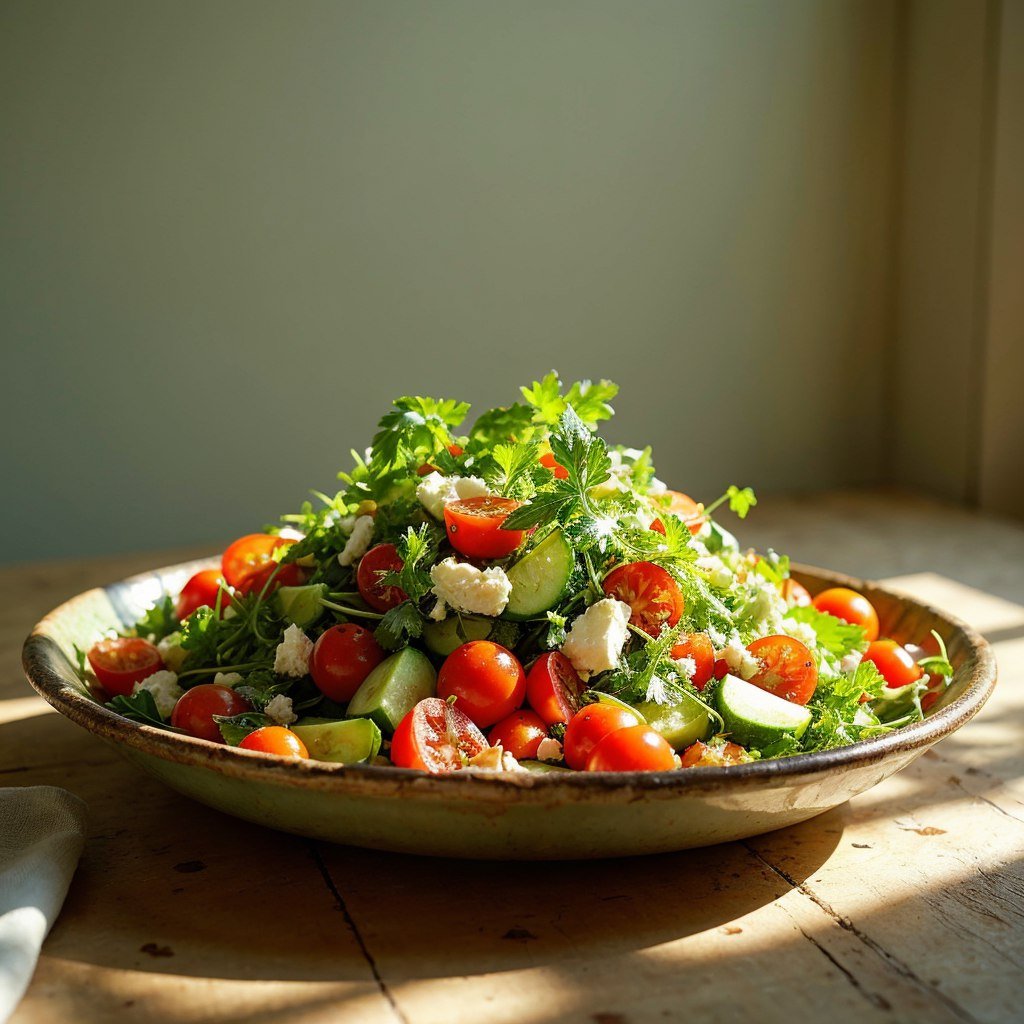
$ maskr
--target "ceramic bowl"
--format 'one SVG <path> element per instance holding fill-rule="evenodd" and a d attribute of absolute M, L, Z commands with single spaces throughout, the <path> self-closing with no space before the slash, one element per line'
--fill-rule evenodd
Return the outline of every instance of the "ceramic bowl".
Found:
<path fill-rule="evenodd" d="M 981 707 L 995 686 L 996 664 L 987 643 L 965 624 L 942 612 L 872 584 L 809 567 L 796 567 L 793 574 L 814 593 L 828 586 L 849 586 L 867 595 L 879 613 L 883 634 L 909 641 L 936 629 L 944 638 L 956 671 L 951 687 L 925 721 L 839 749 L 729 767 L 653 773 L 454 774 L 436 777 L 396 768 L 291 761 L 216 744 L 129 721 L 101 706 L 84 690 L 73 667 L 73 647 L 88 648 L 101 633 L 130 624 L 165 591 L 175 593 L 194 571 L 217 563 L 193 562 L 155 571 L 86 592 L 61 605 L 38 624 L 24 645 L 23 664 L 31 684 L 59 712 L 114 746 L 127 760 L 185 795 L 233 816 L 313 838 L 377 849 L 438 856 L 509 859 L 571 859 L 659 853 L 739 839 L 794 824 L 831 809 L 902 769 L 940 739 L 964 725 Z"/>

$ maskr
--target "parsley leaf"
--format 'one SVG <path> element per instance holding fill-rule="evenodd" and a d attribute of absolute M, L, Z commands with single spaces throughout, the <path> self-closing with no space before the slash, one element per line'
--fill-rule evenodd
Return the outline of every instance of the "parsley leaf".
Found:
<path fill-rule="evenodd" d="M 269 718 L 263 714 L 251 712 L 245 712 L 235 716 L 224 716 L 214 715 L 213 719 L 217 724 L 222 736 L 227 744 L 231 746 L 238 746 L 245 737 L 260 728 L 273 724 Z"/>
<path fill-rule="evenodd" d="M 380 646 L 387 650 L 396 650 L 407 644 L 409 640 L 423 635 L 424 618 L 418 606 L 411 601 L 405 601 L 386 612 L 374 631 L 374 635 Z"/>
<path fill-rule="evenodd" d="M 451 431 L 462 423 L 470 408 L 469 404 L 449 399 L 441 400 L 416 396 L 404 396 L 393 402 L 394 409 L 382 418 L 372 441 L 372 461 L 384 467 L 402 464 L 423 455 L 428 456 L 452 443 Z"/>
<path fill-rule="evenodd" d="M 484 478 L 490 487 L 505 497 L 522 497 L 535 491 L 533 476 L 538 467 L 540 447 L 538 442 L 496 445 L 491 452 L 492 465 L 484 472 Z"/>
<path fill-rule="evenodd" d="M 561 392 L 562 386 L 558 373 L 552 370 L 539 382 L 534 381 L 532 387 L 522 387 L 521 391 L 528 405 L 534 410 L 533 419 L 535 423 L 554 426 L 569 407 L 589 429 L 593 430 L 599 421 L 610 418 L 615 413 L 608 401 L 618 394 L 618 386 L 611 381 L 601 380 L 595 383 L 588 380 L 573 383 L 564 397 Z"/>
<path fill-rule="evenodd" d="M 149 690 L 141 689 L 130 695 L 118 695 L 107 703 L 106 707 L 120 714 L 124 717 L 134 721 L 163 728 L 168 728 L 167 724 L 158 711 L 153 694 Z"/>
<path fill-rule="evenodd" d="M 384 585 L 400 587 L 414 603 L 428 594 L 434 585 L 429 571 L 437 556 L 439 546 L 444 534 L 436 525 L 424 523 L 417 528 L 410 526 L 396 542 L 396 549 L 403 563 L 402 570 L 387 573 L 383 579 Z"/>
<path fill-rule="evenodd" d="M 809 624 L 816 632 L 819 644 L 839 660 L 855 650 L 862 650 L 865 646 L 865 635 L 862 627 L 848 623 L 832 615 L 819 611 L 811 605 L 792 607 L 785 615 L 786 619 Z"/>
<path fill-rule="evenodd" d="M 149 638 L 155 643 L 179 629 L 179 622 L 174 610 L 174 603 L 169 595 L 165 595 L 162 599 L 152 606 L 137 623 L 134 632 L 137 637 Z"/>

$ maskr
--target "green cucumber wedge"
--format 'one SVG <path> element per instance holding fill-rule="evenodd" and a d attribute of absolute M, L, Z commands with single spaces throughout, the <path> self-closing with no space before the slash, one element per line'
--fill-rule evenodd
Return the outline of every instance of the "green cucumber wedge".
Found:
<path fill-rule="evenodd" d="M 453 613 L 440 622 L 430 622 L 424 626 L 423 639 L 428 649 L 433 653 L 445 658 L 465 642 L 486 639 L 492 631 L 494 621 L 484 618 L 474 618 L 469 616 L 461 615 L 461 624 L 465 639 L 459 636 L 460 617 Z"/>
<path fill-rule="evenodd" d="M 412 647 L 407 647 L 386 659 L 374 668 L 359 687 L 348 705 L 347 714 L 350 718 L 361 717 L 369 718 L 387 735 L 391 735 L 408 712 L 421 700 L 436 695 L 436 672 L 425 654 Z"/>
<path fill-rule="evenodd" d="M 724 721 L 725 731 L 733 741 L 747 747 L 760 749 L 788 734 L 798 738 L 802 736 L 812 720 L 811 712 L 805 707 L 795 704 L 731 675 L 726 675 L 717 692 L 718 707 Z"/>
<path fill-rule="evenodd" d="M 350 764 L 369 761 L 375 757 L 381 746 L 381 732 L 376 723 L 369 719 L 333 720 L 306 718 L 289 727 L 306 745 L 311 758 L 322 761 Z"/>
<path fill-rule="evenodd" d="M 651 702 L 640 703 L 637 708 L 651 726 L 677 751 L 684 749 L 695 742 L 706 738 L 710 730 L 710 721 L 711 715 L 707 707 L 688 693 L 684 693 L 683 698 L 678 704 L 671 706 L 664 706 Z"/>
<path fill-rule="evenodd" d="M 326 596 L 327 586 L 322 583 L 299 586 L 282 586 L 275 592 L 274 601 L 280 614 L 289 622 L 304 628 L 316 621 L 324 611 L 321 601 Z"/>
<path fill-rule="evenodd" d="M 575 553 L 559 529 L 547 537 L 507 571 L 508 578 L 512 585 L 511 595 L 502 617 L 517 621 L 539 617 L 556 606 L 565 595 L 575 563 Z"/>

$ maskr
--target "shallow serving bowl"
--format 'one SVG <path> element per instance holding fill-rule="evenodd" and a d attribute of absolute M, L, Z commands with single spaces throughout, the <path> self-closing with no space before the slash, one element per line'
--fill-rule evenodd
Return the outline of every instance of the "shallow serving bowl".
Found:
<path fill-rule="evenodd" d="M 734 840 L 797 823 L 839 805 L 905 767 L 936 742 L 965 724 L 982 706 L 996 683 L 995 661 L 985 641 L 962 622 L 935 609 L 868 583 L 810 567 L 797 567 L 794 573 L 813 593 L 827 586 L 848 585 L 867 595 L 879 613 L 883 634 L 908 642 L 935 629 L 943 636 L 956 671 L 951 687 L 926 720 L 886 735 L 834 750 L 736 766 L 653 773 L 454 774 L 436 777 L 402 769 L 287 760 L 220 745 L 129 721 L 101 706 L 84 690 L 73 667 L 73 645 L 86 649 L 103 632 L 128 626 L 165 591 L 174 593 L 194 571 L 213 563 L 192 562 L 159 570 L 86 592 L 59 606 L 37 625 L 23 647 L 23 665 L 33 687 L 62 714 L 115 746 L 125 758 L 181 793 L 237 817 L 314 838 L 379 849 L 443 856 L 522 859 L 568 859 L 656 853 Z"/>

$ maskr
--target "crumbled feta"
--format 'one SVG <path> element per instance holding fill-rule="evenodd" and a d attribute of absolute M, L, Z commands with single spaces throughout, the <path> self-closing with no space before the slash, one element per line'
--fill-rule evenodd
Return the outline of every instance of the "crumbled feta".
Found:
<path fill-rule="evenodd" d="M 151 693 L 161 718 L 168 719 L 173 711 L 175 705 L 184 692 L 178 683 L 178 676 L 174 671 L 161 670 L 136 683 L 133 688 L 132 693 L 137 693 L 141 690 L 145 690 Z"/>
<path fill-rule="evenodd" d="M 525 771 L 516 758 L 509 752 L 504 750 L 502 746 L 498 745 L 487 748 L 468 760 L 466 767 L 480 771 L 497 772 L 512 772 Z"/>
<path fill-rule="evenodd" d="M 738 636 L 733 636 L 725 647 L 718 651 L 716 657 L 725 660 L 730 672 L 747 681 L 760 670 L 762 666 L 758 658 L 748 651 Z"/>
<path fill-rule="evenodd" d="M 543 761 L 554 761 L 561 760 L 563 756 L 563 745 L 556 739 L 552 737 L 544 737 L 538 746 L 536 754 L 537 759 Z"/>
<path fill-rule="evenodd" d="M 863 653 L 859 651 L 851 651 L 843 657 L 840 663 L 840 671 L 844 674 L 855 670 L 863 659 Z"/>
<path fill-rule="evenodd" d="M 708 579 L 712 586 L 724 589 L 729 587 L 733 578 L 733 573 L 725 564 L 721 558 L 715 555 L 707 555 L 696 558 L 695 566 L 708 574 Z"/>
<path fill-rule="evenodd" d="M 679 659 L 673 659 L 674 664 L 679 674 L 688 681 L 692 680 L 697 672 L 697 667 L 695 659 L 691 657 L 686 657 Z"/>
<path fill-rule="evenodd" d="M 431 568 L 431 575 L 434 585 L 431 592 L 443 603 L 464 612 L 495 616 L 500 615 L 507 604 L 513 586 L 504 571 L 496 566 L 483 571 L 468 563 L 460 563 L 450 557 Z M 437 607 L 431 613 L 431 618 L 437 618 Z"/>
<path fill-rule="evenodd" d="M 340 566 L 344 567 L 352 565 L 360 559 L 370 546 L 374 530 L 374 518 L 365 514 L 356 518 L 351 532 L 342 551 L 338 555 L 337 559 Z"/>
<path fill-rule="evenodd" d="M 811 624 L 787 618 L 783 618 L 781 627 L 785 634 L 803 643 L 812 651 L 816 649 L 818 640 L 816 631 Z"/>
<path fill-rule="evenodd" d="M 615 667 L 628 635 L 628 625 L 631 613 L 630 605 L 612 598 L 607 598 L 595 603 L 573 621 L 561 650 L 584 678 Z"/>
<path fill-rule="evenodd" d="M 282 641 L 277 647 L 275 653 L 274 670 L 277 674 L 295 677 L 302 677 L 308 673 L 309 660 L 314 646 L 299 626 L 293 624 L 288 626 L 283 635 Z"/>
<path fill-rule="evenodd" d="M 488 496 L 492 493 L 482 479 L 475 477 L 444 476 L 437 472 L 432 472 L 423 478 L 416 490 L 417 498 L 434 518 L 443 521 L 445 504 L 474 497 Z"/>
<path fill-rule="evenodd" d="M 186 658 L 188 653 L 181 645 L 182 635 L 180 631 L 176 631 L 161 639 L 156 645 L 162 660 L 167 669 L 173 672 L 179 672 Z"/>
<path fill-rule="evenodd" d="M 239 672 L 231 672 L 225 673 L 221 672 L 217 672 L 214 677 L 213 682 L 216 685 L 220 685 L 228 687 L 233 687 L 243 682 L 244 678 Z"/>
<path fill-rule="evenodd" d="M 276 694 L 267 704 L 264 709 L 264 713 L 275 725 L 286 726 L 296 721 L 298 717 L 293 710 L 293 702 L 291 698 L 283 694 Z"/>

